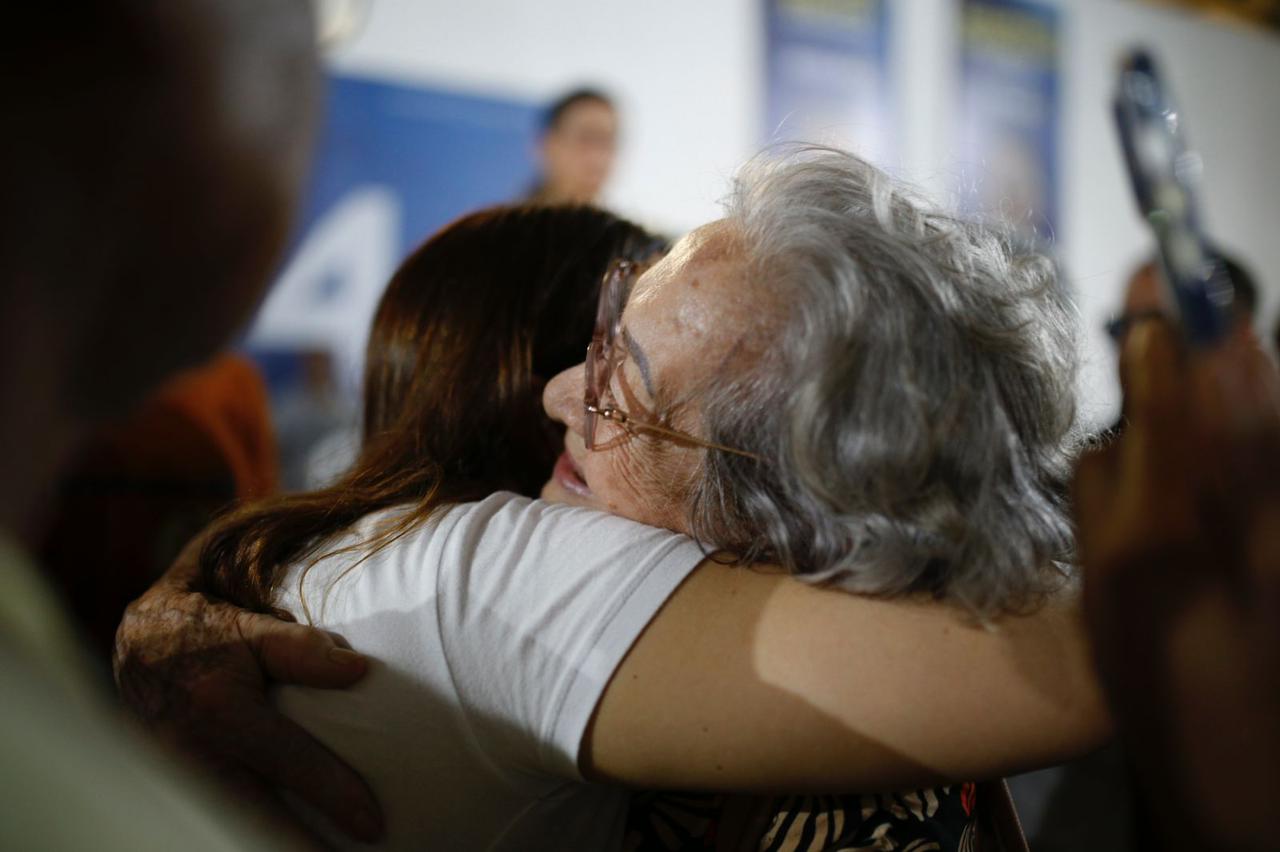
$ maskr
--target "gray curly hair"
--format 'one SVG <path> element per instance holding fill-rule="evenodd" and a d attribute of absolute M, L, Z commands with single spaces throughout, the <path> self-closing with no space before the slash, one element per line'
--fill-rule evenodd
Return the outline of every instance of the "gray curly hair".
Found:
<path fill-rule="evenodd" d="M 753 369 L 718 379 L 702 389 L 706 433 L 713 441 L 758 453 L 766 464 L 725 453 L 707 453 L 692 490 L 690 524 L 695 537 L 730 549 L 746 561 L 774 560 L 797 574 L 863 594 L 894 595 L 923 591 L 960 603 L 981 617 L 1031 606 L 1064 579 L 1074 540 L 1062 488 L 1080 440 L 1075 425 L 1075 310 L 1057 283 L 1055 266 L 1041 255 L 1021 251 L 1005 232 L 935 211 L 875 167 L 841 150 L 806 147 L 755 159 L 739 173 L 727 205 L 727 221 L 746 247 L 751 285 L 767 288 L 784 310 L 769 332 L 771 341 Z"/>

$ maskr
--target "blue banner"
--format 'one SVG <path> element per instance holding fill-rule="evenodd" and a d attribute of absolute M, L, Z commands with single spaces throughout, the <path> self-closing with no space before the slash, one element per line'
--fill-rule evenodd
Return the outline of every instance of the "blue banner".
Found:
<path fill-rule="evenodd" d="M 331 357 L 337 383 L 348 396 L 356 389 L 370 317 L 395 266 L 419 243 L 450 220 L 479 207 L 512 200 L 524 194 L 532 181 L 539 106 L 527 102 L 469 95 L 335 74 L 329 78 L 325 115 L 296 237 L 286 265 L 258 315 L 248 339 L 249 348 L 260 353 L 270 379 L 283 379 L 288 360 L 267 355 L 272 352 L 325 352 Z"/>

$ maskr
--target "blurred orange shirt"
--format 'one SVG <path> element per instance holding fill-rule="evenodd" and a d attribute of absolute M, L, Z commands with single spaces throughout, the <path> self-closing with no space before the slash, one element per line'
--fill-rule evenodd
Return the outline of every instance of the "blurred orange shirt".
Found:
<path fill-rule="evenodd" d="M 115 629 L 127 603 L 142 593 L 166 569 L 183 545 L 231 503 L 270 495 L 278 489 L 279 461 L 265 384 L 256 366 L 241 355 L 223 354 L 204 366 L 177 375 L 124 420 L 99 430 L 83 445 L 62 477 L 39 547 L 39 557 L 48 575 L 54 579 L 101 659 L 109 660 Z"/>

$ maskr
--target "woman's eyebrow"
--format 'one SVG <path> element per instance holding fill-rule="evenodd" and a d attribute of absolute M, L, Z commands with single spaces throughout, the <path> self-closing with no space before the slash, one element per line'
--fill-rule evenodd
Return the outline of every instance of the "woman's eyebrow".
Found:
<path fill-rule="evenodd" d="M 621 336 L 628 351 L 635 362 L 640 373 L 646 390 L 651 398 L 656 396 L 653 387 L 649 362 L 645 353 L 640 345 L 630 334 L 625 327 L 621 331 Z"/>

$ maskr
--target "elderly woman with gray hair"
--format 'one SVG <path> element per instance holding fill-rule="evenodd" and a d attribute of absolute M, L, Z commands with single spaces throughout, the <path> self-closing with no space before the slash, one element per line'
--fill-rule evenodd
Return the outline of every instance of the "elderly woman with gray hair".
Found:
<path fill-rule="evenodd" d="M 1019 256 L 996 233 L 929 209 L 876 169 L 837 150 L 807 148 L 747 166 L 738 179 L 724 219 L 694 231 L 647 270 L 620 265 L 607 277 L 586 362 L 552 379 L 543 396 L 547 414 L 566 425 L 565 448 L 539 501 L 498 493 L 478 502 L 438 505 L 424 520 L 396 527 L 415 506 L 365 516 L 290 565 L 257 564 L 264 541 L 220 548 L 214 592 L 234 595 L 236 575 L 269 576 L 276 607 L 340 635 L 375 661 L 360 687 L 345 692 L 281 688 L 276 705 L 364 775 L 387 811 L 390 848 L 623 849 L 627 787 L 735 792 L 892 790 L 989 777 L 1065 759 L 1098 744 L 1109 728 L 1076 619 L 1070 579 L 1071 529 L 1058 494 L 1073 450 L 1073 316 L 1044 258 Z M 749 847 L 784 848 L 795 813 L 782 813 L 762 836 L 739 828 Z M 819 828 L 828 842 L 864 842 L 835 821 L 869 814 L 865 800 Z M 882 807 L 934 816 L 935 792 Z M 734 833 L 726 816 L 718 828 L 721 849 Z M 293 624 L 298 644 L 316 636 Z"/>

